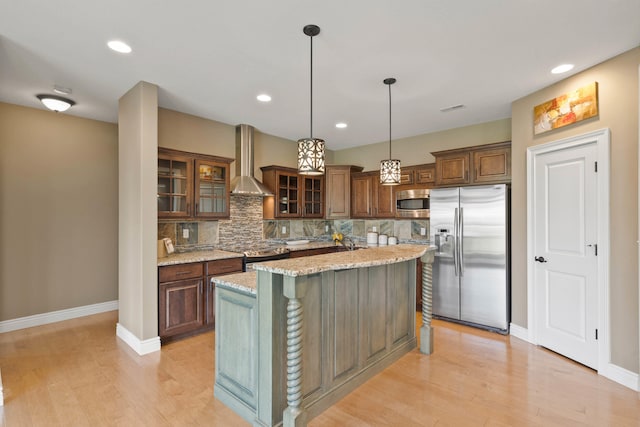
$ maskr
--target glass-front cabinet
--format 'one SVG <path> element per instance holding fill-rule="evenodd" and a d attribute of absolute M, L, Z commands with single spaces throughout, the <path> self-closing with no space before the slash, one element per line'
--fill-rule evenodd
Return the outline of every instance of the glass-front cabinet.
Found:
<path fill-rule="evenodd" d="M 157 190 L 158 214 L 167 217 L 185 217 L 191 214 L 190 200 L 192 199 L 193 174 L 192 169 L 193 160 L 187 157 L 181 156 L 174 156 L 158 153 L 158 181 Z"/>
<path fill-rule="evenodd" d="M 324 176 L 307 176 L 298 174 L 297 169 L 272 165 L 261 168 L 263 175 L 263 184 L 273 192 L 274 197 L 264 197 L 264 219 L 285 218 L 322 218 L 324 214 Z"/>
<path fill-rule="evenodd" d="M 229 185 L 230 181 L 229 167 L 233 159 L 185 152 L 163 148 L 158 149 L 158 184 L 157 189 L 158 211 L 158 218 L 229 218 Z"/>
<path fill-rule="evenodd" d="M 229 165 L 202 160 L 196 160 L 195 195 L 195 216 L 200 217 L 220 217 L 229 216 L 228 196 L 229 186 Z"/>
<path fill-rule="evenodd" d="M 324 214 L 324 193 L 323 188 L 324 178 L 316 176 L 310 177 L 304 175 L 303 180 L 304 195 L 303 200 L 303 217 L 322 218 Z"/>

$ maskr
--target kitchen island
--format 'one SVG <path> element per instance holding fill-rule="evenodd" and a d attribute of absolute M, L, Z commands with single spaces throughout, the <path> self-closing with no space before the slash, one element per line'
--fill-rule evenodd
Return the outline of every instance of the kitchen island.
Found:
<path fill-rule="evenodd" d="M 423 262 L 423 325 L 421 329 L 421 352 L 431 353 L 433 344 L 430 324 L 431 302 L 431 266 L 434 248 L 421 245 L 398 245 L 261 263 L 253 267 L 258 271 L 214 278 L 216 289 L 215 396 L 252 424 L 263 426 L 301 426 L 402 356 L 416 347 L 415 304 L 416 262 Z"/>

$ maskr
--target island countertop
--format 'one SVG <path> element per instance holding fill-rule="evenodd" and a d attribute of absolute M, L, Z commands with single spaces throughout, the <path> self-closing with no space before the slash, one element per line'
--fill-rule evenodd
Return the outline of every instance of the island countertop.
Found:
<path fill-rule="evenodd" d="M 204 250 L 179 253 L 174 253 L 162 258 L 158 258 L 157 263 L 158 266 L 165 266 L 170 265 L 209 261 L 233 258 L 242 258 L 245 254 L 215 249 L 214 249 L 212 250 Z"/>
<path fill-rule="evenodd" d="M 295 277 L 318 273 L 325 271 L 358 268 L 390 264 L 418 258 L 425 254 L 430 247 L 425 245 L 402 244 L 389 246 L 371 247 L 356 250 L 318 255 L 311 257 L 294 258 L 258 263 L 254 265 L 254 269 Z"/>
<path fill-rule="evenodd" d="M 257 276 L 255 271 L 249 271 L 247 272 L 231 274 L 220 276 L 216 276 L 211 279 L 216 285 L 229 288 L 251 295 L 256 295 L 256 284 Z"/>

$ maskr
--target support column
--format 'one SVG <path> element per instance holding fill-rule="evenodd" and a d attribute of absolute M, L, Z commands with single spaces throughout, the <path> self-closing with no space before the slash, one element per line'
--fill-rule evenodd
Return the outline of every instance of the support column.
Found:
<path fill-rule="evenodd" d="M 302 283 L 297 283 L 294 277 L 284 277 L 283 295 L 288 298 L 287 309 L 287 385 L 286 389 L 287 395 L 287 407 L 283 413 L 283 427 L 299 427 L 307 425 L 307 413 L 301 408 L 302 398 L 302 388 L 303 380 L 302 371 L 303 349 L 303 340 L 302 333 L 304 318 L 304 309 L 302 299 L 306 292 L 306 281 Z"/>
<path fill-rule="evenodd" d="M 419 260 L 423 263 L 422 274 L 422 326 L 420 329 L 420 352 L 426 354 L 432 354 L 434 350 L 434 331 L 431 325 L 432 315 L 432 293 L 433 277 L 432 272 L 435 252 L 435 248 L 429 248 L 425 254 Z"/>

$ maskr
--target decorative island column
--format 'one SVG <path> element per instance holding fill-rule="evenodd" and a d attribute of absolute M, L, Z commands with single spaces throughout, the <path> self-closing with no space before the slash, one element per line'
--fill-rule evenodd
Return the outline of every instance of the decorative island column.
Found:
<path fill-rule="evenodd" d="M 307 425 L 307 413 L 301 408 L 302 398 L 302 371 L 303 341 L 302 332 L 304 317 L 303 305 L 301 299 L 306 293 L 306 283 L 296 283 L 295 277 L 290 277 L 284 276 L 283 293 L 288 300 L 287 305 L 287 384 L 286 388 L 287 398 L 287 407 L 283 413 L 283 427 L 298 427 Z"/>
<path fill-rule="evenodd" d="M 432 290 L 433 278 L 432 271 L 435 253 L 435 248 L 429 248 L 425 254 L 419 260 L 423 263 L 422 274 L 422 326 L 420 329 L 420 352 L 426 354 L 431 354 L 434 350 L 434 333 L 431 325 L 432 315 Z"/>

